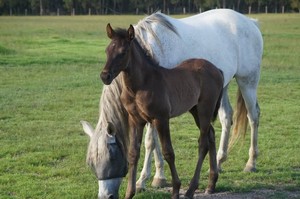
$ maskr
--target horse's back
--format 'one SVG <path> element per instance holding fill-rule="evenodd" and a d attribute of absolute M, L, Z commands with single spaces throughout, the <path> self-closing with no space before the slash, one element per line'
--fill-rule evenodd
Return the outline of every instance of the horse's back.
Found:
<path fill-rule="evenodd" d="M 252 71 L 259 71 L 262 53 L 262 39 L 261 34 L 256 24 L 250 19 L 241 14 L 229 9 L 216 9 L 193 16 L 180 19 L 176 19 L 166 16 L 167 20 L 169 20 L 176 29 L 177 34 L 173 34 L 166 31 L 166 28 L 161 28 L 158 26 L 152 26 L 155 28 L 161 44 L 156 47 L 152 45 L 155 59 L 163 66 L 168 68 L 172 68 L 184 60 L 191 58 L 203 58 L 210 61 L 223 71 L 224 75 L 224 85 L 228 84 L 231 79 L 237 75 L 249 75 L 245 73 Z"/>
<path fill-rule="evenodd" d="M 191 26 L 190 33 L 196 37 L 202 37 L 200 46 L 197 48 L 204 48 L 201 53 L 202 57 L 209 60 L 222 70 L 225 74 L 225 85 L 234 76 L 240 75 L 241 76 L 247 76 L 249 71 L 259 71 L 263 48 L 263 45 L 261 33 L 256 22 L 245 16 L 239 13 L 229 9 L 218 9 L 209 11 L 190 17 L 181 19 L 180 21 L 187 25 Z M 187 36 L 185 40 L 190 40 Z"/>

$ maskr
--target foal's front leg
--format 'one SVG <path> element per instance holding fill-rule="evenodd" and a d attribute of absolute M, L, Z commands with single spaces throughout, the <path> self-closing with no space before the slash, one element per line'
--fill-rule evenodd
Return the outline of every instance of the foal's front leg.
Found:
<path fill-rule="evenodd" d="M 145 124 L 140 124 L 135 121 L 131 118 L 129 118 L 129 129 L 130 143 L 128 153 L 128 161 L 129 165 L 128 178 L 128 182 L 125 199 L 130 199 L 135 195 L 136 189 L 137 166 L 140 154 L 140 148 L 143 135 L 143 129 Z"/>

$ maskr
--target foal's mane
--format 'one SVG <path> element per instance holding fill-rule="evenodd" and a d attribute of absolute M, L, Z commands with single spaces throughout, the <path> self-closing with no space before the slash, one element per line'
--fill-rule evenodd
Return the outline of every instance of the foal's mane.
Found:
<path fill-rule="evenodd" d="M 145 59 L 145 60 L 149 62 L 149 64 L 150 64 L 155 67 L 155 66 L 159 66 L 155 59 L 151 56 L 149 54 L 147 50 L 142 47 L 139 41 L 135 37 L 132 42 L 134 46 L 138 48 L 139 49 L 137 49 L 141 56 L 142 55 Z M 114 37 L 115 36 L 118 39 L 123 40 L 127 40 L 128 38 L 128 33 L 126 29 L 118 28 L 116 28 Z"/>

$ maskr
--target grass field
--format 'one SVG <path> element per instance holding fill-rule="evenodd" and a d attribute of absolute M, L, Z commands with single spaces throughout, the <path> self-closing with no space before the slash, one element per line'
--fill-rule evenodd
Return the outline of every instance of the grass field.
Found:
<path fill-rule="evenodd" d="M 85 156 L 88 138 L 82 131 L 79 121 L 85 119 L 95 125 L 98 117 L 98 105 L 102 84 L 99 78 L 99 73 L 105 61 L 104 49 L 108 43 L 104 30 L 108 21 L 114 26 L 126 27 L 131 23 L 135 23 L 144 16 L 95 16 L 67 17 L 0 17 L 0 198 L 96 198 L 98 187 L 97 180 L 85 163 Z M 260 84 L 258 94 L 261 110 L 261 117 L 259 131 L 259 147 L 260 153 L 257 164 L 258 171 L 254 173 L 241 172 L 248 158 L 249 133 L 244 141 L 237 144 L 230 154 L 228 160 L 223 166 L 224 172 L 220 175 L 217 187 L 217 192 L 247 192 L 263 188 L 276 190 L 272 198 L 287 198 L 285 191 L 300 191 L 300 122 L 300 14 L 274 14 L 251 16 L 260 20 L 265 45 Z M 183 188 L 187 187 L 195 167 L 198 135 L 191 115 L 186 114 L 171 121 L 172 136 L 176 155 L 176 163 Z M 138 194 L 135 198 L 169 198 L 169 194 L 151 190 Z M 206 159 L 202 172 L 200 190 L 204 189 L 207 183 L 207 175 L 208 163 Z M 230 89 L 231 102 L 235 104 L 236 85 L 234 81 Z M 217 143 L 220 136 L 220 124 L 216 121 Z M 126 179 L 122 184 L 120 195 L 125 196 Z M 165 167 L 167 178 L 171 179 L 168 167 Z"/>

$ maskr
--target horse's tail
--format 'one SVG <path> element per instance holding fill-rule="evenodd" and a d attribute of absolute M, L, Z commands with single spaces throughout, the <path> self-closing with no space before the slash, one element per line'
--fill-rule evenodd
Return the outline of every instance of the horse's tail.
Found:
<path fill-rule="evenodd" d="M 238 87 L 237 100 L 237 102 L 233 119 L 233 130 L 229 145 L 229 149 L 232 148 L 232 147 L 241 136 L 245 137 L 245 136 L 247 129 L 248 122 L 246 105 L 240 90 Z"/>

